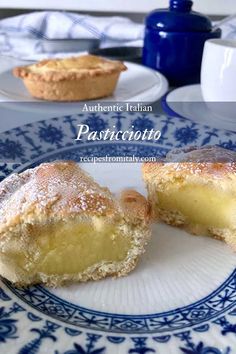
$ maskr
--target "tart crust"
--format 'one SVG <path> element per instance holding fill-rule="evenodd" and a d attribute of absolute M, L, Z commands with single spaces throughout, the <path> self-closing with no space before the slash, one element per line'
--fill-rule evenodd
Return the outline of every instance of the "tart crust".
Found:
<path fill-rule="evenodd" d="M 44 163 L 35 168 L 27 170 L 19 174 L 13 174 L 0 183 L 0 274 L 17 285 L 26 285 L 34 283 L 44 283 L 50 286 L 57 286 L 69 281 L 77 281 L 97 280 L 109 276 L 123 276 L 128 274 L 135 266 L 144 249 L 150 235 L 149 226 L 149 205 L 145 198 L 135 191 L 126 191 L 121 194 L 119 200 L 115 199 L 109 190 L 101 187 L 74 162 L 68 161 L 56 161 L 52 163 Z M 99 238 L 93 240 L 91 230 L 97 230 L 97 235 L 102 230 L 108 225 L 108 230 L 114 227 L 120 232 L 122 242 L 128 242 L 128 252 L 120 258 L 114 260 L 100 259 L 95 262 L 90 262 L 86 269 L 76 272 L 63 272 L 64 266 L 75 259 L 80 255 L 76 237 L 82 237 L 83 242 L 94 242 L 91 245 L 95 251 L 99 245 Z M 63 250 L 69 244 L 71 257 L 58 257 L 60 264 L 60 272 L 55 271 L 45 271 L 45 266 L 39 268 L 43 251 L 43 263 L 50 252 L 55 252 L 55 238 L 57 234 L 53 231 L 57 226 L 56 231 L 60 233 L 63 228 L 70 224 L 75 225 L 80 232 L 71 240 L 69 232 L 63 234 L 59 240 L 66 243 L 57 249 Z M 102 239 L 106 246 L 106 236 L 112 242 L 108 231 Z M 52 248 L 47 249 L 47 255 L 43 249 L 45 243 Z M 83 233 L 84 224 L 90 230 L 87 234 Z M 50 231 L 46 235 L 41 232 L 46 229 Z M 90 245 L 88 249 L 84 246 L 90 253 Z"/>
<path fill-rule="evenodd" d="M 148 192 L 148 196 L 152 209 L 152 217 L 156 220 L 161 220 L 170 225 L 180 227 L 193 234 L 212 236 L 218 239 L 224 240 L 236 250 L 236 152 L 215 146 L 207 146 L 201 148 L 191 147 L 172 151 L 163 159 L 155 163 L 145 163 L 142 168 L 143 176 Z M 230 221 L 221 226 L 217 225 L 208 225 L 204 216 L 209 213 L 212 221 L 212 215 L 217 213 L 222 206 L 229 209 L 222 209 L 222 213 L 230 216 Z M 183 204 L 187 198 L 181 198 L 181 193 L 188 190 L 190 196 L 194 196 L 193 200 L 188 201 L 188 207 L 183 212 Z M 206 204 L 202 203 L 205 193 L 209 192 L 212 199 L 210 207 L 214 207 L 212 211 L 206 206 L 208 195 L 205 200 Z M 200 207 L 197 206 L 202 211 L 204 226 L 196 213 L 196 205 L 199 203 Z M 170 195 L 172 199 L 168 206 L 166 202 Z M 192 222 L 188 214 L 193 214 L 194 223 Z M 203 196 L 199 197 L 200 192 Z M 216 197 L 219 194 L 220 198 Z M 177 205 L 176 200 L 179 201 Z"/>
<path fill-rule="evenodd" d="M 82 56 L 63 59 L 56 59 L 44 60 L 32 65 L 13 68 L 13 74 L 17 77 L 22 79 L 26 87 L 31 95 L 37 98 L 53 101 L 79 101 L 100 98 L 112 95 L 114 91 L 121 72 L 128 69 L 121 61 L 114 61 L 91 55 L 86 55 Z"/>

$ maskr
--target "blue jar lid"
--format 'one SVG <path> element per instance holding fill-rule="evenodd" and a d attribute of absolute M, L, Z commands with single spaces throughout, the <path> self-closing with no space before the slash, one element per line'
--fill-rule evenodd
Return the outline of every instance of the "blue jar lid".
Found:
<path fill-rule="evenodd" d="M 191 0 L 170 0 L 170 4 L 169 8 L 163 9 L 158 9 L 151 12 L 146 18 L 146 26 L 160 31 L 185 32 L 187 31 L 192 32 L 210 32 L 212 29 L 212 24 L 210 19 L 206 16 L 197 12 L 192 11 L 192 7 L 193 3 Z"/>

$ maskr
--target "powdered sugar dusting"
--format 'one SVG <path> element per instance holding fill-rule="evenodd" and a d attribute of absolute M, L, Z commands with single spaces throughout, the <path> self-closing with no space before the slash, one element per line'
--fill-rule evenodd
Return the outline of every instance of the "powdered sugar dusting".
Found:
<path fill-rule="evenodd" d="M 66 161 L 57 161 L 52 163 L 45 163 L 33 169 L 30 169 L 20 174 L 13 174 L 4 180 L 0 185 L 0 222 L 8 224 L 14 219 L 16 223 L 24 214 L 24 219 L 38 218 L 38 219 L 55 215 L 59 217 L 81 213 L 85 213 L 93 215 L 102 215 L 114 211 L 114 201 L 110 192 L 106 189 L 101 187 L 74 162 Z"/>
<path fill-rule="evenodd" d="M 216 178 L 223 174 L 225 175 L 229 173 L 235 174 L 236 170 L 236 152 L 229 150 L 216 146 L 204 146 L 200 148 L 192 147 L 188 147 L 184 149 L 178 149 L 174 150 L 167 154 L 165 162 L 167 163 L 173 163 L 173 166 L 176 171 L 187 169 L 188 173 L 193 174 L 199 174 L 203 172 L 209 173 L 215 176 Z"/>

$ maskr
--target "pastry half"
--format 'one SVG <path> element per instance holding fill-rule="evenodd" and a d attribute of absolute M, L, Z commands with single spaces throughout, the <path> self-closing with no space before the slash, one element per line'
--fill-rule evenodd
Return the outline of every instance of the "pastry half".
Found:
<path fill-rule="evenodd" d="M 91 55 L 83 55 L 83 56 L 61 59 L 54 59 L 44 60 L 32 65 L 13 68 L 13 74 L 17 77 L 21 78 L 30 94 L 37 98 L 52 101 L 77 101 L 94 99 L 109 96 L 113 94 L 121 72 L 127 69 L 123 62 L 109 60 L 99 57 Z"/>
<path fill-rule="evenodd" d="M 0 275 L 17 284 L 24 285 L 41 282 L 51 286 L 57 286 L 67 281 L 86 281 L 91 279 L 96 280 L 109 276 L 122 276 L 128 274 L 135 266 L 141 254 L 149 237 L 149 206 L 145 198 L 135 191 L 127 191 L 122 193 L 118 202 L 113 196 L 108 189 L 101 187 L 74 162 L 61 161 L 50 163 L 45 163 L 19 174 L 13 174 L 4 180 L 0 185 Z"/>
<path fill-rule="evenodd" d="M 147 187 L 149 200 L 151 204 L 154 217 L 171 225 L 178 226 L 186 229 L 191 233 L 195 234 L 208 235 L 225 240 L 228 243 L 236 250 L 236 153 L 219 147 L 213 147 L 193 148 L 195 147 L 173 151 L 167 154 L 166 158 L 156 163 L 148 163 L 143 165 L 143 177 Z"/>

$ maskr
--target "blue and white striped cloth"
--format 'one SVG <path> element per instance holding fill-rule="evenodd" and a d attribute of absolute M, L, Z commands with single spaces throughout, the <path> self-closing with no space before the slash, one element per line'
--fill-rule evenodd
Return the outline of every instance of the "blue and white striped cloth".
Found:
<path fill-rule="evenodd" d="M 134 22 L 127 18 L 115 16 L 111 17 L 96 17 L 67 12 L 47 11 L 41 11 L 0 20 L 0 54 L 11 56 L 23 59 L 40 59 L 51 56 L 63 56 L 64 53 L 51 53 L 49 47 L 41 44 L 46 40 L 63 39 L 88 39 L 95 38 L 100 40 L 100 47 L 127 45 L 135 45 L 142 46 L 144 33 L 144 25 Z M 236 18 L 232 17 L 231 21 L 222 25 L 223 38 L 236 39 Z"/>
<path fill-rule="evenodd" d="M 123 45 L 142 45 L 144 29 L 144 25 L 136 23 L 127 18 L 115 16 L 111 17 L 96 17 L 67 12 L 41 11 L 0 20 L 0 54 L 14 56 L 19 58 L 36 59 L 47 56 L 53 56 L 53 53 L 48 52 L 42 44 L 43 40 L 64 39 L 88 39 L 95 38 L 100 40 L 100 47 Z"/>

